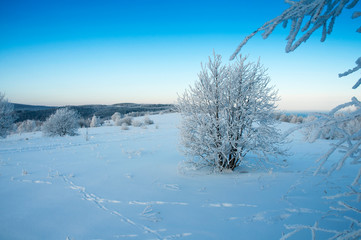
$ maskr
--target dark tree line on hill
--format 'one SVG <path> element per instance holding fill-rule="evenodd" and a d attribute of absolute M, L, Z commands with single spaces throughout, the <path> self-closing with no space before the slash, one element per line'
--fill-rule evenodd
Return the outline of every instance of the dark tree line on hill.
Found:
<path fill-rule="evenodd" d="M 93 105 L 73 106 L 69 106 L 69 108 L 77 111 L 82 118 L 86 119 L 90 118 L 94 115 L 103 119 L 110 119 L 114 112 L 118 112 L 123 115 L 132 113 L 134 115 L 144 115 L 144 113 L 160 112 L 165 111 L 172 111 L 174 105 L 170 104 L 144 104 L 124 103 L 119 104 L 109 105 Z M 14 109 L 16 118 L 16 122 L 21 122 L 27 120 L 45 121 L 50 115 L 54 114 L 59 107 L 37 106 L 26 105 L 20 104 L 14 104 Z"/>

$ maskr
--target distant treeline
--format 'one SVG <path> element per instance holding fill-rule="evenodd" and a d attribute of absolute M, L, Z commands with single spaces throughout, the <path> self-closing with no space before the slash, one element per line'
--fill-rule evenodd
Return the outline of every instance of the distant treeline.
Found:
<path fill-rule="evenodd" d="M 174 105 L 170 104 L 146 104 L 124 103 L 119 104 L 109 105 L 94 105 L 72 106 L 67 106 L 68 108 L 76 110 L 82 118 L 87 119 L 91 118 L 94 115 L 103 119 L 109 119 L 116 111 L 123 115 L 127 114 L 138 115 L 143 115 L 146 113 L 163 112 L 172 111 Z M 17 117 L 16 122 L 22 122 L 26 120 L 44 121 L 52 114 L 58 109 L 63 107 L 36 106 L 20 104 L 14 104 L 14 108 L 16 116 Z"/>

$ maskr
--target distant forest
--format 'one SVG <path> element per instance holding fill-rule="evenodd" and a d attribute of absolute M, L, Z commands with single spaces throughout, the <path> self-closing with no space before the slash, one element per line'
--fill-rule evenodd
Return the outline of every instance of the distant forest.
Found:
<path fill-rule="evenodd" d="M 94 115 L 103 119 L 109 119 L 116 111 L 123 115 L 129 114 L 134 116 L 138 116 L 143 115 L 147 113 L 168 112 L 173 111 L 174 105 L 170 104 L 146 104 L 124 103 L 109 105 L 93 105 L 71 106 L 65 106 L 75 110 L 79 113 L 82 118 L 86 119 L 90 118 Z M 63 107 L 36 106 L 30 105 L 18 104 L 14 103 L 14 108 L 16 116 L 16 122 L 21 122 L 25 120 L 33 120 L 44 121 L 52 114 L 58 109 Z"/>

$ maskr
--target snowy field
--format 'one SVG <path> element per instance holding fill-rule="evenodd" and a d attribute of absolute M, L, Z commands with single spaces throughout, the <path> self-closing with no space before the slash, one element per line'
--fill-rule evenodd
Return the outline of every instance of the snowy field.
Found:
<path fill-rule="evenodd" d="M 282 234 L 291 232 L 284 226 L 299 224 L 312 225 L 319 220 L 319 227 L 330 229 L 348 229 L 349 222 L 329 207 L 336 206 L 340 199 L 329 197 L 349 190 L 343 187 L 351 182 L 356 174 L 349 164 L 326 179 L 325 173 L 313 177 L 313 172 L 316 168 L 315 160 L 329 148 L 330 141 L 320 140 L 313 144 L 304 142 L 301 134 L 296 132 L 292 135 L 293 141 L 288 146 L 290 155 L 280 158 L 281 166 L 264 166 L 256 164 L 252 167 L 243 167 L 233 173 L 211 174 L 183 169 L 181 163 L 184 159 L 179 150 L 178 137 L 179 114 L 166 114 L 151 116 L 155 123 L 146 129 L 131 127 L 127 131 L 115 126 L 106 126 L 89 129 L 87 142 L 85 129 L 80 129 L 80 135 L 73 137 L 43 137 L 41 132 L 11 135 L 0 141 L 0 239 L 179 239 L 280 239 Z M 311 239 L 311 232 L 306 229 L 293 235 L 291 239 Z M 316 239 L 324 239 L 333 235 L 328 233 L 316 233 Z M 281 128 L 285 130 L 294 125 L 282 123 Z M 338 160 L 336 156 L 330 160 Z"/>

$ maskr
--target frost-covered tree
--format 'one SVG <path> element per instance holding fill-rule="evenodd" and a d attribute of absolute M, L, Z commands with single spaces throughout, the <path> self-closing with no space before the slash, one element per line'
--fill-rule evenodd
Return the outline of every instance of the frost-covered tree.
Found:
<path fill-rule="evenodd" d="M 100 125 L 100 121 L 99 117 L 98 117 L 94 115 L 93 116 L 90 123 L 90 127 L 99 127 Z"/>
<path fill-rule="evenodd" d="M 281 153 L 279 146 L 281 136 L 274 126 L 275 122 L 273 115 L 276 107 L 275 103 L 278 99 L 276 91 L 269 85 L 270 79 L 267 75 L 265 70 L 259 63 L 246 63 L 244 57 L 230 66 L 222 65 L 221 56 L 214 54 L 213 59 L 209 58 L 209 62 L 202 69 L 198 76 L 199 80 L 182 95 L 178 99 L 177 107 L 182 117 L 181 136 L 184 153 L 191 158 L 191 162 L 200 167 L 205 166 L 210 166 L 217 170 L 230 169 L 232 170 L 239 166 L 248 153 L 253 153 L 258 155 L 260 159 L 267 160 L 269 155 Z"/>
<path fill-rule="evenodd" d="M 43 125 L 42 128 L 43 133 L 48 136 L 63 136 L 68 135 L 73 136 L 77 134 L 77 131 L 79 127 L 79 116 L 77 112 L 68 108 L 63 108 L 59 109 L 46 120 Z"/>
<path fill-rule="evenodd" d="M 121 121 L 120 123 L 121 118 L 121 114 L 119 112 L 115 112 L 111 117 L 112 120 L 115 126 L 121 126 Z"/>
<path fill-rule="evenodd" d="M 15 119 L 14 116 L 14 108 L 13 104 L 9 103 L 7 99 L 5 99 L 5 95 L 4 94 L 0 92 L 0 137 L 6 137 L 11 129 L 13 125 Z"/>
<path fill-rule="evenodd" d="M 32 120 L 26 120 L 20 123 L 19 124 L 17 128 L 17 132 L 22 133 L 28 132 L 32 132 L 37 130 L 37 126 L 36 121 Z"/>

